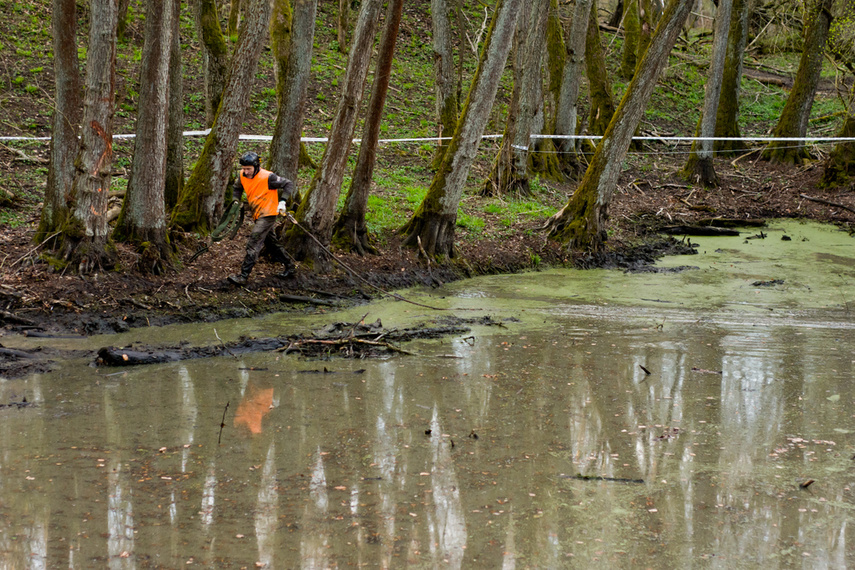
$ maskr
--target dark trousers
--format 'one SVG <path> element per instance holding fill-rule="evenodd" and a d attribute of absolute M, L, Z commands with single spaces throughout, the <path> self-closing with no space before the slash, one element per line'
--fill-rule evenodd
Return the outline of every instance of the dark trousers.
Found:
<path fill-rule="evenodd" d="M 245 277 L 249 275 L 257 261 L 260 254 L 265 247 L 275 260 L 281 262 L 288 268 L 293 268 L 293 263 L 282 245 L 278 240 L 272 231 L 278 216 L 265 216 L 259 218 L 256 222 L 246 244 L 246 254 L 241 267 L 241 274 Z"/>

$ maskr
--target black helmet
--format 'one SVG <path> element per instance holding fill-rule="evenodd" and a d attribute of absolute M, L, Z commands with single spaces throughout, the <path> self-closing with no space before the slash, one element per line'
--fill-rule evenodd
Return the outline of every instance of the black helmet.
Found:
<path fill-rule="evenodd" d="M 253 177 L 259 172 L 260 168 L 260 159 L 258 155 L 254 152 L 246 152 L 239 160 L 240 166 L 253 166 L 254 170 Z"/>

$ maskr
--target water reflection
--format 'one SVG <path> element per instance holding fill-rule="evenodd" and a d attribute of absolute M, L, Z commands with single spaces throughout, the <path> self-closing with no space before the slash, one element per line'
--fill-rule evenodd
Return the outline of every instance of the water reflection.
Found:
<path fill-rule="evenodd" d="M 851 456 L 855 452 L 851 353 L 855 332 L 848 329 L 680 321 L 662 330 L 635 322 L 576 316 L 525 329 L 475 330 L 474 339 L 421 344 L 420 355 L 375 362 L 328 361 L 329 374 L 300 374 L 319 364 L 267 355 L 136 368 L 114 377 L 93 377 L 92 369 L 70 366 L 57 373 L 0 383 L 1 402 L 26 392 L 39 399 L 38 407 L 0 410 L 0 549 L 5 568 L 170 567 L 205 565 L 320 568 L 363 565 L 383 567 L 685 567 L 845 567 L 855 564 L 850 527 L 855 509 Z"/>

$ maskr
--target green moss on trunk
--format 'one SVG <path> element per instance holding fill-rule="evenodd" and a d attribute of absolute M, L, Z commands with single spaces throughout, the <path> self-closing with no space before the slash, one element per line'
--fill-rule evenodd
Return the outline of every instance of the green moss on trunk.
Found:
<path fill-rule="evenodd" d="M 835 146 L 824 165 L 824 169 L 821 181 L 821 185 L 828 188 L 837 187 L 843 185 L 851 178 L 855 176 L 855 142 L 841 142 Z M 841 131 L 838 135 L 840 137 L 850 138 L 855 137 L 855 116 L 848 114 Z"/>
<path fill-rule="evenodd" d="M 597 2 L 593 1 L 591 7 L 591 12 L 588 25 L 586 39 L 586 66 L 589 83 L 591 105 L 589 127 L 592 134 L 597 135 L 603 135 L 614 113 L 615 107 L 612 91 L 604 58 L 597 17 Z"/>
<path fill-rule="evenodd" d="M 638 0 L 629 0 L 625 6 L 624 11 L 623 25 L 624 29 L 624 42 L 621 61 L 620 73 L 621 77 L 628 80 L 632 78 L 637 64 L 637 53 L 640 31 L 640 24 L 638 14 Z"/>

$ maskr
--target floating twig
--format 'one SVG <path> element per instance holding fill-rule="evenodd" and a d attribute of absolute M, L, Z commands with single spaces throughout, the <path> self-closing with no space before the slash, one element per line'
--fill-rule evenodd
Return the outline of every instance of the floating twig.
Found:
<path fill-rule="evenodd" d="M 226 404 L 224 409 L 219 431 L 218 440 L 218 446 L 219 444 L 220 446 L 222 433 L 225 426 L 225 419 L 227 411 L 229 407 L 230 401 L 227 401 L 227 404 Z"/>

